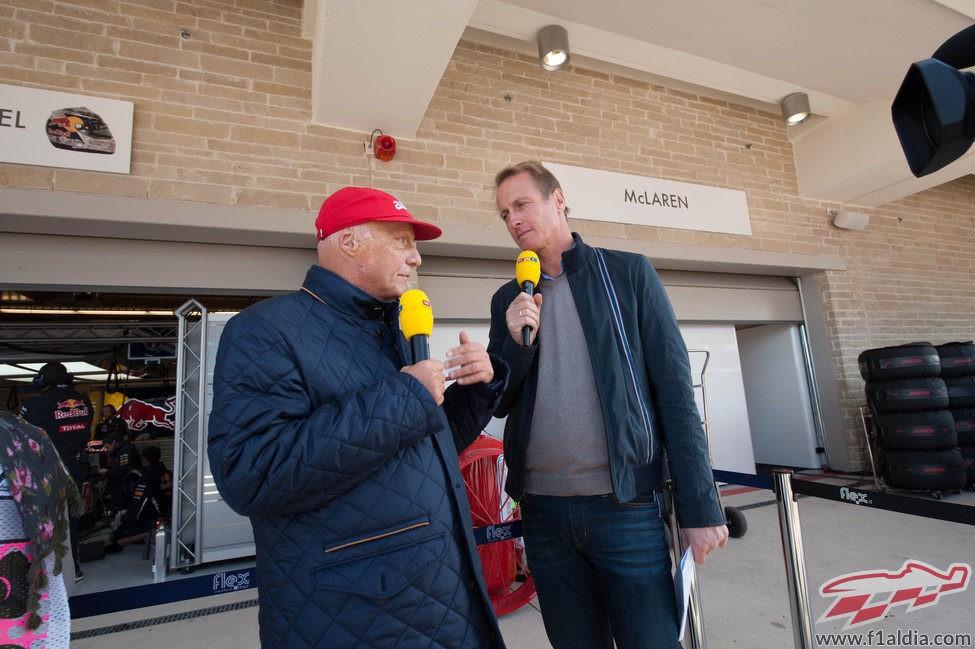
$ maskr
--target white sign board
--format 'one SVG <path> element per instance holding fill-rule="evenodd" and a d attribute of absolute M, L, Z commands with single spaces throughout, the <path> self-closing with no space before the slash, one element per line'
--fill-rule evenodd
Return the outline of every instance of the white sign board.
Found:
<path fill-rule="evenodd" d="M 130 102 L 0 84 L 0 162 L 70 168 L 128 174 L 130 170 L 132 131 L 134 104 Z"/>
<path fill-rule="evenodd" d="M 752 235 L 745 193 L 740 191 L 598 170 L 546 162 L 543 165 L 557 177 L 563 189 L 572 218 L 745 235 Z"/>

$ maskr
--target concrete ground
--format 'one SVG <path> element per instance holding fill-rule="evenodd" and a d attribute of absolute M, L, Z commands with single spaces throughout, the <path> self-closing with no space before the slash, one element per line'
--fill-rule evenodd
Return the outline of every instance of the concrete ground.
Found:
<path fill-rule="evenodd" d="M 743 538 L 729 540 L 728 546 L 712 555 L 698 571 L 708 647 L 785 648 L 794 646 L 777 513 L 772 492 L 729 488 L 723 504 L 743 508 L 749 529 Z M 897 571 L 908 560 L 920 560 L 944 572 L 951 563 L 975 564 L 975 530 L 969 526 L 801 496 L 799 505 L 811 608 L 817 620 L 834 602 L 819 595 L 819 586 L 843 574 L 871 570 Z M 135 646 L 145 649 L 205 647 L 209 649 L 246 649 L 259 647 L 255 589 L 124 612 L 74 620 L 72 649 L 126 649 Z M 955 646 L 975 646 L 975 586 L 964 591 L 948 593 L 931 606 L 907 612 L 905 603 L 890 607 L 881 621 L 853 629 L 849 633 L 914 633 L 925 634 L 966 633 L 972 636 L 970 645 L 955 642 Z M 508 649 L 549 649 L 536 599 L 528 605 L 499 619 Z M 815 633 L 842 633 L 843 621 L 816 622 Z M 946 496 L 944 501 L 975 506 L 975 492 Z M 842 476 L 817 478 L 839 485 L 854 485 L 857 477 Z M 883 644 L 874 637 L 872 646 L 916 646 Z M 92 574 L 95 564 L 85 570 Z"/>

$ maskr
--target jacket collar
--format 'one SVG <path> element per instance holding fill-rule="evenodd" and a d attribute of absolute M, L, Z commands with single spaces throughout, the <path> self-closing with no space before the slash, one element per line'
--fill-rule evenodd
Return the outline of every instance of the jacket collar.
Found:
<path fill-rule="evenodd" d="M 592 248 L 584 243 L 582 239 L 578 233 L 573 232 L 572 235 L 575 245 L 574 247 L 562 253 L 562 263 L 564 272 L 571 274 L 577 271 L 588 259 L 592 253 Z"/>
<path fill-rule="evenodd" d="M 361 319 L 383 319 L 392 320 L 398 307 L 398 302 L 387 302 L 376 299 L 338 275 L 318 265 L 314 265 L 308 270 L 300 291 L 340 311 Z"/>

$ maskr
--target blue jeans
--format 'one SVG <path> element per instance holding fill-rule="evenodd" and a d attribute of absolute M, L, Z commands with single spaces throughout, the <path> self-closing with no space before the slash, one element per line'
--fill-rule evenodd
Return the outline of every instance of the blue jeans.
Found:
<path fill-rule="evenodd" d="M 534 579 L 547 636 L 555 649 L 612 649 L 614 638 L 618 649 L 679 649 L 676 604 L 672 578 L 669 548 L 664 535 L 664 524 L 652 495 L 644 495 L 627 503 L 620 503 L 614 495 L 559 497 L 528 494 L 521 504 L 528 567 Z"/>

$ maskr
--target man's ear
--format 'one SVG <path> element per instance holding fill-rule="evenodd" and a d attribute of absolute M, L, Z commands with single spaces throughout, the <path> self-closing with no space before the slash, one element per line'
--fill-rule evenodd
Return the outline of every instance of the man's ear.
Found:
<path fill-rule="evenodd" d="M 552 194 L 554 198 L 557 211 L 560 215 L 565 215 L 565 200 L 563 192 L 560 188 L 554 189 Z"/>
<path fill-rule="evenodd" d="M 358 250 L 359 245 L 359 241 L 354 228 L 349 228 L 340 233 L 338 239 L 338 246 L 341 251 L 348 256 L 355 256 Z"/>

